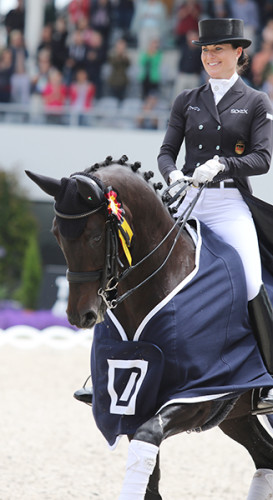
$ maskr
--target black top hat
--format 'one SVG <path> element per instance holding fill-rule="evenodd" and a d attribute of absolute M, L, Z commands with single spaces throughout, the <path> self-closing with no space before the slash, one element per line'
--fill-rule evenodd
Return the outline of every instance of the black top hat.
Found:
<path fill-rule="evenodd" d="M 230 43 L 235 42 L 244 48 L 248 47 L 252 42 L 249 40 L 244 38 L 244 25 L 243 20 L 239 19 L 223 18 L 217 19 L 206 19 L 199 21 L 199 40 L 194 40 L 191 42 L 199 46 L 214 45 L 224 43 Z"/>

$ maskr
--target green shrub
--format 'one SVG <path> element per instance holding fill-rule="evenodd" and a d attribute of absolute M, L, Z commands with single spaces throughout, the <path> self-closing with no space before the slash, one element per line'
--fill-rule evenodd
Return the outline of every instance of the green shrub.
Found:
<path fill-rule="evenodd" d="M 0 298 L 10 299 L 13 295 L 14 291 L 20 284 L 22 274 L 23 262 L 26 251 L 29 244 L 30 237 L 38 235 L 38 230 L 36 220 L 31 213 L 30 203 L 20 187 L 15 174 L 0 170 L 0 246 L 1 250 L 0 265 L 0 288 L 3 296 Z"/>
<path fill-rule="evenodd" d="M 42 275 L 42 268 L 39 248 L 36 235 L 32 234 L 29 239 L 24 258 L 23 263 L 23 270 L 22 274 L 21 285 L 14 295 L 17 300 L 26 308 L 35 309 L 37 305 L 38 294 Z"/>

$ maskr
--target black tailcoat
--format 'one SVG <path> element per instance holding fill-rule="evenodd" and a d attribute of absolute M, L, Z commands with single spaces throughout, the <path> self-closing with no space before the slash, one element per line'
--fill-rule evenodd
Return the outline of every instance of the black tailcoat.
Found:
<path fill-rule="evenodd" d="M 176 99 L 172 108 L 169 123 L 158 158 L 159 168 L 167 183 L 170 172 L 176 168 L 176 160 L 183 141 L 185 141 L 185 162 L 183 168 L 183 174 L 191 176 L 195 168 L 217 155 L 225 166 L 225 170 L 216 176 L 215 180 L 233 179 L 251 210 L 256 227 L 260 245 L 261 254 L 263 262 L 273 275 L 273 207 L 253 196 L 248 176 L 264 174 L 270 169 L 273 141 L 273 114 L 271 102 L 266 94 L 250 87 L 239 77 L 235 83 L 228 91 L 216 106 L 210 84 L 206 84 L 198 88 L 183 91 Z"/>

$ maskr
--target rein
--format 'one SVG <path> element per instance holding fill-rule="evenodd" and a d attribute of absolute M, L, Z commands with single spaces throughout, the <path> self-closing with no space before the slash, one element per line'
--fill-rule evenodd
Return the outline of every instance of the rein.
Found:
<path fill-rule="evenodd" d="M 203 184 L 199 189 L 195 197 L 178 218 L 170 230 L 159 243 L 155 248 L 134 265 L 131 265 L 120 274 L 118 268 L 124 267 L 119 258 L 118 251 L 119 243 L 117 226 L 114 219 L 107 215 L 106 224 L 106 235 L 105 264 L 104 269 L 82 272 L 74 272 L 67 270 L 66 275 L 68 282 L 73 283 L 79 283 L 92 282 L 100 280 L 101 284 L 98 294 L 103 300 L 109 309 L 114 309 L 132 294 L 156 275 L 162 269 L 169 259 L 180 236 L 184 229 L 192 211 L 200 196 L 205 184 Z M 149 275 L 144 280 L 134 287 L 128 290 L 123 294 L 112 299 L 111 296 L 116 295 L 118 284 L 141 265 L 159 249 L 173 232 L 180 224 L 179 229 L 175 237 L 171 247 L 162 263 Z M 173 198 L 169 197 L 168 206 L 178 199 L 178 204 L 173 211 L 175 211 L 182 202 L 183 198 L 182 193 L 193 183 L 189 180 Z M 56 215 L 66 218 L 75 219 L 90 215 L 104 208 L 104 203 L 88 213 L 66 217 L 65 214 L 61 214 L 55 210 Z M 170 191 L 168 187 L 164 193 Z"/>

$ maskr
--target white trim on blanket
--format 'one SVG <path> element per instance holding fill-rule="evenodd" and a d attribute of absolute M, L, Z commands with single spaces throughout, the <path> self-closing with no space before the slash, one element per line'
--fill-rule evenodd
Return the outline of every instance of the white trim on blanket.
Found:
<path fill-rule="evenodd" d="M 193 237 L 196 236 L 190 227 L 185 226 L 188 231 L 196 246 L 195 261 L 195 267 L 191 273 L 179 284 L 175 287 L 173 291 L 154 307 L 142 321 L 138 327 L 133 337 L 133 341 L 138 341 L 140 337 L 143 330 L 152 317 L 154 316 L 180 291 L 194 278 L 197 273 L 199 269 L 200 263 L 200 256 L 202 244 L 202 238 L 200 228 L 200 223 L 196 218 L 192 217 L 196 222 L 197 234 L 197 238 Z M 107 309 L 107 313 L 117 329 L 119 333 L 122 340 L 129 341 L 125 331 L 120 323 L 114 315 L 110 309 Z"/>
<path fill-rule="evenodd" d="M 213 400 L 226 396 L 232 393 L 228 392 L 227 393 L 215 394 L 214 394 L 199 396 L 184 398 L 177 398 L 169 400 L 160 407 L 156 414 L 158 414 L 161 410 L 167 406 L 174 404 L 181 403 L 191 404 L 201 402 Z"/>

